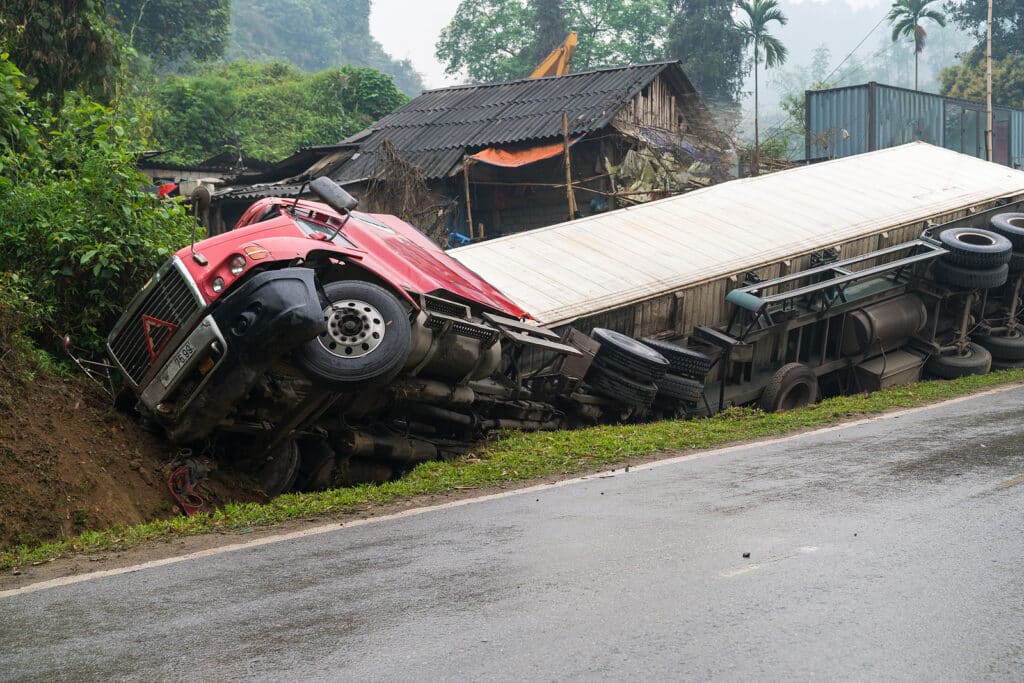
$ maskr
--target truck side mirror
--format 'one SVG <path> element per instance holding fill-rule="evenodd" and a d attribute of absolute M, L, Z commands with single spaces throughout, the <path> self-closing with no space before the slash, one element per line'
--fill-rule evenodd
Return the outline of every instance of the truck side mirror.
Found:
<path fill-rule="evenodd" d="M 344 214 L 355 208 L 358 204 L 358 200 L 351 195 L 331 179 L 325 176 L 320 176 L 311 181 L 309 186 L 311 191 L 326 204 L 340 213 Z"/>

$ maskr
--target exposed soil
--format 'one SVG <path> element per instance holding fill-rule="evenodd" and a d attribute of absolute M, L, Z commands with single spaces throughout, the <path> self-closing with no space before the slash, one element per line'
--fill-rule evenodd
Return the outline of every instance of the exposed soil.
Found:
<path fill-rule="evenodd" d="M 165 518 L 181 514 L 166 484 L 172 465 L 182 454 L 162 437 L 147 432 L 129 416 L 116 411 L 105 394 L 83 378 L 64 379 L 41 377 L 26 383 L 5 378 L 0 384 L 0 547 L 60 539 L 79 534 L 84 531 Z M 261 494 L 246 480 L 231 472 L 215 471 L 195 489 L 210 507 L 234 500 L 260 500 Z"/>

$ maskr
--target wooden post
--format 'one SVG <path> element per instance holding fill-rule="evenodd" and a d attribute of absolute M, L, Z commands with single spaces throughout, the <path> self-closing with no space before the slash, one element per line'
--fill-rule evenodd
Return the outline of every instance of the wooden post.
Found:
<path fill-rule="evenodd" d="M 563 142 L 563 151 L 565 168 L 566 186 L 567 196 L 569 211 L 569 220 L 574 220 L 576 212 L 576 204 L 572 184 L 571 168 L 569 146 L 568 123 L 568 116 L 566 111 L 563 111 L 562 116 Z"/>
<path fill-rule="evenodd" d="M 475 229 L 473 221 L 470 193 L 469 170 L 471 163 L 469 156 L 464 154 L 463 163 L 464 186 L 467 215 L 467 222 L 469 229 L 469 236 L 471 239 L 475 238 Z"/>

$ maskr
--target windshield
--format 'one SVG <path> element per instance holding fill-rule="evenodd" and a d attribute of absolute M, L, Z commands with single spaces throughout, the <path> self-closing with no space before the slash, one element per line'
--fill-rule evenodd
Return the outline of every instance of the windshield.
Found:
<path fill-rule="evenodd" d="M 296 215 L 292 218 L 307 235 L 311 235 L 317 233 L 330 236 L 335 233 L 340 225 L 340 221 L 335 221 L 339 225 L 325 225 Z M 355 247 L 357 246 L 346 238 L 339 232 L 332 238 L 334 243 L 342 246 Z"/>

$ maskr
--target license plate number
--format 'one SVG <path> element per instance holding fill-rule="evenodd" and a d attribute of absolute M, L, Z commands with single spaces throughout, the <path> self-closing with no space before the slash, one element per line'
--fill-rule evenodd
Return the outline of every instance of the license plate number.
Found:
<path fill-rule="evenodd" d="M 171 359 L 161 376 L 161 382 L 165 388 L 168 387 L 181 369 L 196 352 L 196 347 L 190 342 L 186 341 L 175 355 Z"/>

